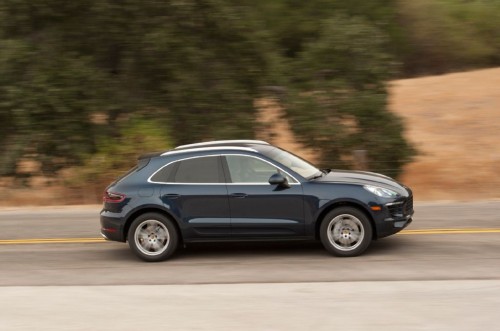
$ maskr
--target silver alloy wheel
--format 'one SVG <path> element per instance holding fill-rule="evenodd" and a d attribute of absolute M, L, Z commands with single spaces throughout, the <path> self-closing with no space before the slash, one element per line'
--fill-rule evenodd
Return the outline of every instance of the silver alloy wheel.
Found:
<path fill-rule="evenodd" d="M 335 248 L 341 251 L 350 251 L 356 249 L 363 241 L 365 233 L 363 223 L 356 217 L 349 214 L 341 214 L 332 219 L 328 224 L 327 235 L 330 242 Z"/>
<path fill-rule="evenodd" d="M 146 220 L 140 223 L 136 229 L 134 235 L 135 244 L 140 251 L 142 253 L 149 256 L 154 256 L 162 254 L 166 250 L 168 246 L 170 241 L 170 237 L 169 232 L 166 226 L 161 222 L 157 220 L 151 219 L 150 220 Z"/>

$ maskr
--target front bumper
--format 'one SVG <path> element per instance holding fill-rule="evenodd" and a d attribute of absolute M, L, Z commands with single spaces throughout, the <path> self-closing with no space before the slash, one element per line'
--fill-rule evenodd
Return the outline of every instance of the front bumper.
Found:
<path fill-rule="evenodd" d="M 413 203 L 413 197 L 409 196 L 408 198 L 401 200 L 385 204 L 383 207 L 383 216 L 377 222 L 377 238 L 382 238 L 396 233 L 402 230 L 408 226 L 413 220 L 412 218 L 414 214 Z"/>
<path fill-rule="evenodd" d="M 377 238 L 381 238 L 386 237 L 399 232 L 405 228 L 413 221 L 412 216 L 408 216 L 403 219 L 393 220 L 385 220 L 377 223 Z"/>

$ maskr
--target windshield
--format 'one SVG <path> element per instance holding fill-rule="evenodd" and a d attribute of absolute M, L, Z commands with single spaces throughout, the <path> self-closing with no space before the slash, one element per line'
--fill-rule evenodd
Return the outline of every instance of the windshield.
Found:
<path fill-rule="evenodd" d="M 286 151 L 282 150 L 278 148 L 276 148 L 266 154 L 267 156 L 294 171 L 303 177 L 307 179 L 311 178 L 321 172 L 321 171 L 314 166 L 308 162 Z"/>

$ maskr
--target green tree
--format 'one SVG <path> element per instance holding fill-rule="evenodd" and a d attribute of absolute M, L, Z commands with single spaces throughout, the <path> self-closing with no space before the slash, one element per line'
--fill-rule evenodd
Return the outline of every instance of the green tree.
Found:
<path fill-rule="evenodd" d="M 399 0 L 397 4 L 398 13 L 405 30 L 405 38 L 411 47 L 410 51 L 400 57 L 407 75 L 440 73 L 481 67 L 496 66 L 500 65 L 500 2 L 485 0 L 430 0 L 408 1 Z"/>
<path fill-rule="evenodd" d="M 38 160 L 46 174 L 54 174 L 63 167 L 82 163 L 90 155 L 97 151 L 97 143 L 104 139 L 119 140 L 121 122 L 130 119 L 126 114 L 155 110 L 157 125 L 172 133 L 174 143 L 183 143 L 201 139 L 247 137 L 253 136 L 253 100 L 265 75 L 267 60 L 252 21 L 246 17 L 247 8 L 216 0 L 194 0 L 157 2 L 98 0 L 67 1 L 55 0 L 36 2 L 25 0 L 4 0 L 0 4 L 0 119 L 6 127 L 0 135 L 1 175 L 15 174 L 17 161 L 21 156 Z M 104 122 L 95 120 L 96 117 L 105 118 Z"/>
<path fill-rule="evenodd" d="M 37 1 L 23 0 L 2 0 L 0 4 L 0 119 L 5 128 L 0 132 L 0 175 L 15 175 L 18 158 L 29 158 L 39 161 L 44 174 L 55 174 L 64 167 L 85 164 L 96 154 L 102 154 L 101 141 L 123 144 L 124 124 L 147 117 L 171 135 L 165 145 L 186 143 L 199 140 L 226 138 L 251 138 L 254 134 L 254 100 L 265 85 L 284 85 L 290 92 L 288 111 L 297 134 L 310 144 L 322 142 L 324 163 L 346 161 L 346 154 L 353 148 L 368 148 L 374 169 L 398 169 L 411 153 L 401 136 L 402 126 L 398 119 L 386 111 L 386 92 L 384 84 L 395 73 L 390 54 L 398 53 L 393 47 L 398 35 L 394 1 L 304 1 L 290 0 L 262 1 L 192 0 L 148 1 L 126 0 Z M 105 148 L 112 153 L 123 153 L 121 148 Z M 133 125 L 138 130 L 146 130 L 143 126 Z M 127 159 L 131 155 L 124 153 L 120 157 Z"/>
<path fill-rule="evenodd" d="M 353 150 L 367 150 L 369 159 L 369 169 L 396 176 L 400 173 L 402 165 L 406 163 L 414 152 L 402 136 L 403 128 L 401 120 L 387 110 L 387 98 L 386 81 L 394 74 L 396 64 L 385 50 L 386 39 L 384 34 L 361 18 L 340 16 L 324 21 L 321 33 L 317 37 L 306 44 L 294 63 L 292 80 L 295 91 L 287 108 L 295 131 L 305 144 L 321 150 L 323 166 L 348 167 L 353 166 L 351 155 Z"/>

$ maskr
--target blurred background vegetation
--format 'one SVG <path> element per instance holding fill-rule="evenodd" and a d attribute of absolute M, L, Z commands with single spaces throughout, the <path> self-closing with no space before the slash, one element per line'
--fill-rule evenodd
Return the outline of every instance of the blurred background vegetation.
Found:
<path fill-rule="evenodd" d="M 416 151 L 403 137 L 402 121 L 387 109 L 387 83 L 390 79 L 448 72 L 500 65 L 500 2 L 493 0 L 350 0 L 244 0 L 240 1 L 214 0 L 144 1 L 124 0 L 0 0 L 0 177 L 14 179 L 15 185 L 29 185 L 31 177 L 62 178 L 64 185 L 75 189 L 92 187 L 100 190 L 120 172 L 132 166 L 138 154 L 156 150 L 165 150 L 175 145 L 212 139 L 253 138 L 258 130 L 254 101 L 260 97 L 277 98 L 284 110 L 298 141 L 319 151 L 319 165 L 326 167 L 353 167 L 350 156 L 353 150 L 367 150 L 369 169 L 397 177 Z"/>

